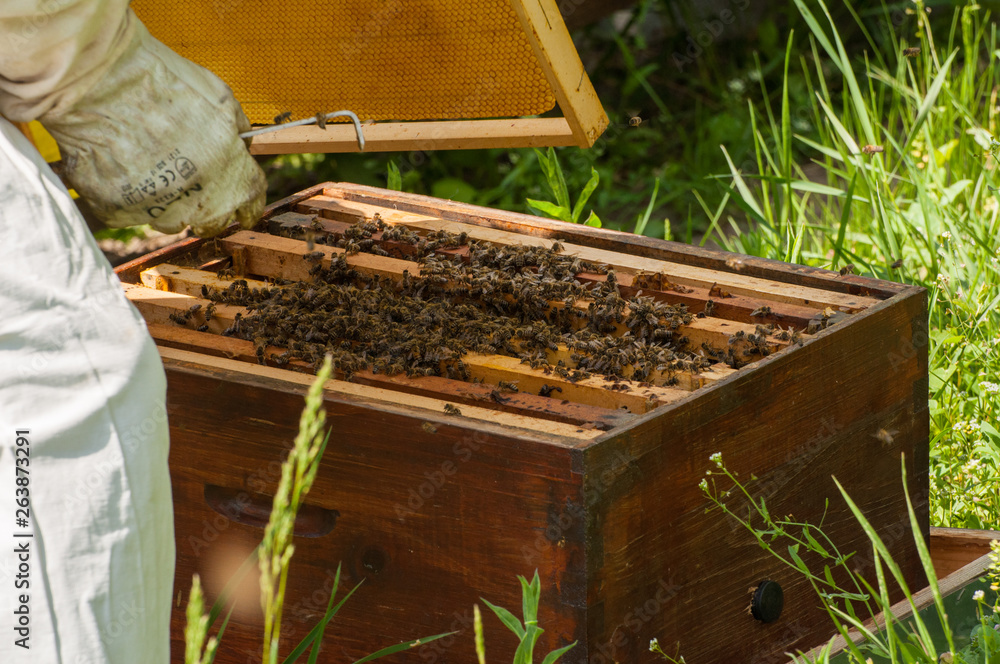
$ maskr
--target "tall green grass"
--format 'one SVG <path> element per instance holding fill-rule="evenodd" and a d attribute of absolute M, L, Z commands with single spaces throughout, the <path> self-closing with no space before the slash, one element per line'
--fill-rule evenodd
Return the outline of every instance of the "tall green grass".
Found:
<path fill-rule="evenodd" d="M 810 31 L 809 52 L 797 53 L 789 36 L 781 101 L 772 105 L 767 94 L 760 110 L 749 104 L 749 118 L 754 136 L 756 173 L 741 172 L 722 146 L 730 166 L 723 203 L 701 206 L 712 222 L 704 242 L 713 240 L 728 250 L 833 269 L 852 263 L 859 273 L 924 286 L 930 293 L 931 522 L 940 526 L 1000 528 L 1000 432 L 997 427 L 997 402 L 1000 397 L 1000 221 L 997 126 L 1000 55 L 996 27 L 986 11 L 970 2 L 956 9 L 947 35 L 934 35 L 923 0 L 912 2 L 900 27 L 884 2 L 875 30 L 848 6 L 869 41 L 864 53 L 848 52 L 823 1 L 794 0 Z M 788 82 L 792 75 L 804 78 L 813 102 L 808 109 L 790 104 Z M 796 113 L 809 115 L 819 134 L 811 138 L 794 133 Z M 745 220 L 726 215 L 734 202 L 745 214 Z M 805 162 L 798 154 L 804 149 L 813 156 Z"/>

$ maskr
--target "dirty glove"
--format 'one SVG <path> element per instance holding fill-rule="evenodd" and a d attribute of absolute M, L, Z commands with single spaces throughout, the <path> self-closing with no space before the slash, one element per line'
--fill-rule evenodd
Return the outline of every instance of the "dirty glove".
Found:
<path fill-rule="evenodd" d="M 213 236 L 235 221 L 245 228 L 254 225 L 264 208 L 265 177 L 238 135 L 250 125 L 227 85 L 209 71 L 181 57 L 152 37 L 130 9 L 108 42 L 104 59 L 96 61 L 84 48 L 77 51 L 90 69 L 49 95 L 38 119 L 56 139 L 62 154 L 62 177 L 86 200 L 97 220 L 114 228 L 148 223 L 164 233 L 177 233 L 190 224 L 198 236 Z M 99 29 L 106 36 L 108 28 Z"/>

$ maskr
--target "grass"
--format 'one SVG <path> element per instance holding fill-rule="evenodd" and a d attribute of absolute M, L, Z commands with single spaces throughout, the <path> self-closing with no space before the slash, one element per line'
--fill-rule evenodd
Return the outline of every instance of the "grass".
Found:
<path fill-rule="evenodd" d="M 730 161 L 724 202 L 734 202 L 743 214 L 730 214 L 731 207 L 703 204 L 703 211 L 710 220 L 709 238 L 729 250 L 834 269 L 850 263 L 862 274 L 920 285 L 929 290 L 932 521 L 935 525 L 978 528 L 1000 527 L 1000 434 L 996 427 L 1000 332 L 998 260 L 1000 253 L 997 188 L 997 95 L 1000 88 L 1000 66 L 996 27 L 982 8 L 970 3 L 956 9 L 946 36 L 936 36 L 922 1 L 915 2 L 913 16 L 900 32 L 866 33 L 869 47 L 857 72 L 824 5 L 795 0 L 810 32 L 809 51 L 796 55 L 790 39 L 784 66 L 786 83 L 795 67 L 809 86 L 818 134 L 809 138 L 793 131 L 787 84 L 782 89 L 779 103 L 747 108 L 754 137 L 756 174 L 743 173 Z M 812 153 L 808 162 L 795 158 L 794 146 Z M 921 50 L 911 58 L 904 53 L 915 47 Z M 884 25 L 892 25 L 886 5 Z M 832 92 L 832 77 L 841 93 Z"/>
<path fill-rule="evenodd" d="M 870 541 L 875 577 L 874 585 L 855 571 L 854 553 L 841 552 L 819 524 L 802 523 L 770 513 L 763 498 L 757 499 L 725 464 L 719 453 L 709 457 L 715 467 L 699 485 L 713 509 L 734 520 L 751 534 L 761 548 L 808 581 L 838 633 L 847 643 L 847 659 L 853 664 L 871 663 L 874 658 L 880 661 L 932 664 L 945 661 L 957 664 L 988 663 L 1000 661 L 1000 598 L 996 595 L 1000 582 L 1000 542 L 992 541 L 991 565 L 987 571 L 990 587 L 988 600 L 984 591 L 973 594 L 979 623 L 968 645 L 958 651 L 955 635 L 948 617 L 927 544 L 920 531 L 917 515 L 907 492 L 905 459 L 901 458 L 902 482 L 914 542 L 933 597 L 934 621 L 926 621 L 915 601 L 901 569 L 891 556 L 886 545 L 855 503 L 838 482 L 837 486 L 844 501 Z M 902 592 L 914 615 L 906 625 L 894 621 L 890 596 L 897 587 Z M 792 655 L 792 662 L 816 662 L 828 664 L 832 647 L 828 644 L 815 659 Z M 746 518 L 736 513 L 727 503 L 731 494 L 736 494 L 736 501 L 747 508 Z M 684 662 L 664 653 L 654 639 L 649 648 L 670 662 Z M 850 637 L 851 631 L 864 636 L 864 642 L 856 645 Z M 936 641 L 931 632 L 939 626 L 944 638 Z M 875 620 L 876 616 L 885 617 L 881 624 Z"/>

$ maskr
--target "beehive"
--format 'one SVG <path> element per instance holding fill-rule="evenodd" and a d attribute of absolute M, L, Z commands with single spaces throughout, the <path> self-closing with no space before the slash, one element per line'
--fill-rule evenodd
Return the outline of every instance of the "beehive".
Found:
<path fill-rule="evenodd" d="M 525 347 L 527 319 L 507 342 L 393 368 L 373 350 L 371 367 L 351 365 L 327 385 L 326 400 L 332 435 L 317 481 L 299 518 L 283 636 L 289 644 L 303 637 L 323 611 L 338 562 L 349 585 L 365 581 L 327 630 L 325 651 L 347 662 L 390 644 L 454 629 L 458 635 L 418 647 L 408 661 L 472 662 L 471 610 L 480 597 L 515 610 L 521 603 L 515 576 L 538 570 L 543 584 L 540 652 L 577 640 L 565 662 L 651 662 L 650 638 L 694 661 L 779 661 L 784 652 L 813 646 L 830 632 L 807 583 L 758 548 L 749 535 L 712 513 L 698 486 L 717 451 L 771 510 L 823 525 L 842 551 L 858 551 L 856 567 L 871 571 L 870 549 L 836 493 L 831 474 L 843 483 L 884 537 L 915 587 L 922 587 L 900 482 L 899 454 L 906 454 L 911 491 L 926 533 L 928 435 L 925 291 L 918 288 L 362 186 L 326 183 L 271 205 L 258 228 L 213 240 L 190 239 L 118 268 L 128 295 L 146 318 L 167 370 L 178 559 L 176 591 L 184 598 L 196 571 L 212 596 L 260 538 L 285 450 L 294 437 L 317 339 L 339 349 L 359 347 L 322 338 L 312 316 L 295 337 L 240 328 L 262 313 L 261 290 L 296 289 L 299 308 L 325 286 L 295 286 L 339 265 L 364 282 L 361 291 L 405 289 L 434 273 L 427 264 L 456 266 L 438 281 L 455 286 L 450 307 L 476 306 L 510 316 L 526 315 L 515 291 L 488 301 L 481 288 L 452 283 L 483 248 L 542 247 L 531 252 L 576 261 L 568 281 L 625 301 L 604 319 L 598 336 L 670 339 L 676 361 L 604 375 L 577 367 L 599 365 L 569 336 L 542 349 Z M 248 599 L 229 625 L 217 662 L 253 662 L 260 648 L 260 610 Z M 766 579 L 781 584 L 785 605 L 778 621 L 764 624 L 750 616 L 751 591 Z M 596 307 L 564 297 L 537 315 L 585 328 Z M 492 661 L 510 660 L 517 643 L 488 615 L 486 648 Z M 536 280 L 539 269 L 529 260 L 508 267 L 511 281 Z M 174 657 L 182 661 L 183 604 L 173 613 Z M 672 318 L 636 323 L 635 309 L 649 304 Z M 251 311 L 221 301 L 240 290 Z M 594 347 L 617 354 L 615 343 Z"/>

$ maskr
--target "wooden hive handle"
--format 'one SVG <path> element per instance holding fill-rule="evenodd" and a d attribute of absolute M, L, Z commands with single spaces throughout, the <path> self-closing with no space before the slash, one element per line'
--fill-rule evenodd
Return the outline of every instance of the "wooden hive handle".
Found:
<path fill-rule="evenodd" d="M 206 503 L 216 512 L 238 523 L 263 529 L 268 523 L 272 509 L 273 497 L 268 495 L 251 493 L 241 489 L 232 489 L 206 483 L 204 491 Z M 324 536 L 331 532 L 339 515 L 339 511 L 312 505 L 301 505 L 295 520 L 294 529 L 294 536 L 315 538 Z"/>

